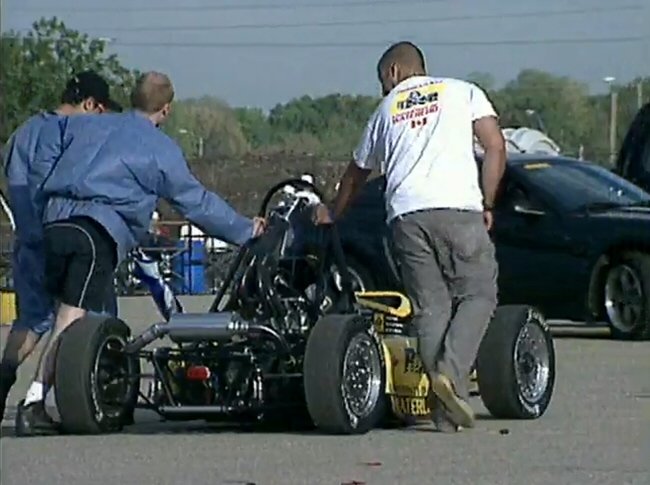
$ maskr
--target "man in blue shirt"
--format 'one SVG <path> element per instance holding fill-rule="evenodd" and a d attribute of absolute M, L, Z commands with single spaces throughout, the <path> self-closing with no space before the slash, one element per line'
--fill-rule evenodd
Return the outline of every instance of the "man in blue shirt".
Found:
<path fill-rule="evenodd" d="M 109 86 L 103 78 L 93 71 L 85 71 L 74 76 L 67 84 L 61 98 L 61 104 L 56 111 L 40 113 L 30 118 L 14 132 L 8 144 L 4 169 L 8 182 L 8 197 L 15 224 L 15 238 L 13 252 L 13 278 L 17 301 L 17 316 L 7 340 L 0 366 L 0 422 L 4 414 L 7 396 L 16 379 L 17 368 L 31 353 L 42 336 L 52 327 L 52 303 L 44 288 L 44 257 L 42 245 L 42 228 L 41 211 L 34 203 L 34 186 L 40 183 L 44 174 L 33 173 L 35 160 L 39 159 L 42 170 L 53 163 L 59 151 L 60 128 L 59 123 L 63 116 L 121 110 L 109 97 Z"/>
<path fill-rule="evenodd" d="M 62 331 L 87 312 L 101 309 L 105 288 L 112 283 L 112 276 L 116 266 L 146 235 L 159 198 L 164 198 L 184 216 L 207 233 L 231 243 L 240 245 L 261 233 L 265 224 L 263 219 L 251 220 L 239 214 L 219 196 L 206 190 L 192 174 L 179 146 L 158 128 L 169 116 L 174 93 L 170 80 L 163 74 L 153 72 L 142 75 L 137 82 L 132 95 L 133 113 L 66 117 L 61 134 L 62 152 L 50 174 L 42 185 L 41 195 L 48 199 L 44 217 L 45 222 L 46 288 L 59 303 L 55 326 L 41 357 L 35 383 L 36 392 L 30 393 L 20 405 L 16 421 L 16 433 L 20 435 L 52 430 L 52 423 L 45 411 L 44 402 L 48 389 L 53 383 L 52 365 L 56 340 Z"/>

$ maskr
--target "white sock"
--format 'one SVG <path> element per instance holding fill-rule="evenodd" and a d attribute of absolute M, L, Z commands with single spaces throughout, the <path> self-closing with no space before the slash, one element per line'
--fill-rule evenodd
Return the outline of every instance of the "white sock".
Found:
<path fill-rule="evenodd" d="M 27 405 L 35 402 L 44 401 L 44 387 L 42 383 L 34 381 L 30 386 L 27 392 L 24 405 Z"/>

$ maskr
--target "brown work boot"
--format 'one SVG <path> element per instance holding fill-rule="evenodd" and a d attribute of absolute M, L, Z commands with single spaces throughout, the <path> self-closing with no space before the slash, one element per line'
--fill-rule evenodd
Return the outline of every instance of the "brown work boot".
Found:
<path fill-rule="evenodd" d="M 430 375 L 430 381 L 431 389 L 446 408 L 449 419 L 458 426 L 469 428 L 473 427 L 475 418 L 474 413 L 470 405 L 456 393 L 454 386 L 451 380 L 443 374 L 438 373 Z"/>
<path fill-rule="evenodd" d="M 444 405 L 436 395 L 435 393 L 430 390 L 427 397 L 427 404 L 430 410 L 430 417 L 437 431 L 443 433 L 455 433 L 460 431 L 461 427 L 451 421 L 448 415 L 448 411 Z"/>

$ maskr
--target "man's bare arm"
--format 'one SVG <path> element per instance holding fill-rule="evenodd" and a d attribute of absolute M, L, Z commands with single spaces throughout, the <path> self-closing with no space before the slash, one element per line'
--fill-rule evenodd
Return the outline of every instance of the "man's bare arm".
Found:
<path fill-rule="evenodd" d="M 505 141 L 496 117 L 482 117 L 473 122 L 473 130 L 480 143 L 484 149 L 484 158 L 482 166 L 482 183 L 485 207 L 491 208 L 494 205 L 500 182 L 506 169 L 506 154 Z"/>
<path fill-rule="evenodd" d="M 349 205 L 355 198 L 371 172 L 371 170 L 359 168 L 354 162 L 350 162 L 345 172 L 340 181 L 339 189 L 336 198 L 334 202 L 332 214 L 334 219 L 338 219 L 342 215 Z"/>

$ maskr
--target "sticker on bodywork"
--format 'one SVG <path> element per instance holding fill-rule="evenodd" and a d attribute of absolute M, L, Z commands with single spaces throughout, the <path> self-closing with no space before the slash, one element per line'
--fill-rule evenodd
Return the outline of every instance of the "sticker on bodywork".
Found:
<path fill-rule="evenodd" d="M 536 163 L 531 163 L 524 165 L 524 168 L 528 170 L 533 170 L 546 168 L 550 168 L 551 166 L 549 163 L 545 162 L 534 162 Z"/>

